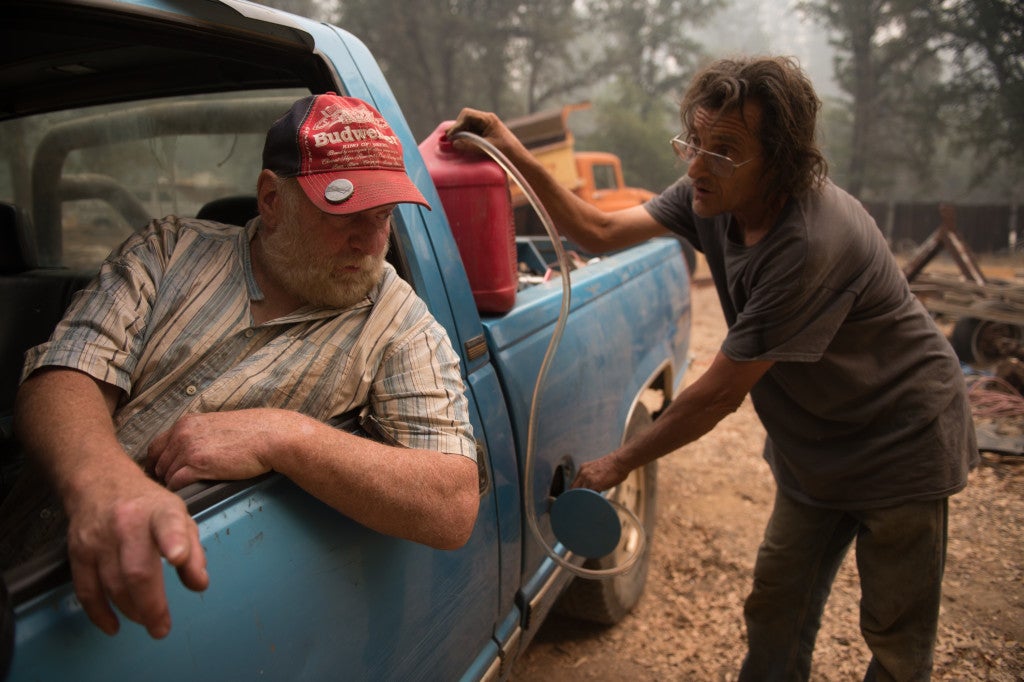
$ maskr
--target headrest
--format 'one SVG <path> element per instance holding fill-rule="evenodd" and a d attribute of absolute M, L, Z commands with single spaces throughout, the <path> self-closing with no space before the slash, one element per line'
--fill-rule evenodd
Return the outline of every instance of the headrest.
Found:
<path fill-rule="evenodd" d="M 245 226 L 250 219 L 257 216 L 259 212 L 256 196 L 239 195 L 220 198 L 211 201 L 201 207 L 196 216 L 197 219 L 210 220 L 232 225 Z"/>
<path fill-rule="evenodd" d="M 27 247 L 28 239 L 31 233 L 28 215 L 18 207 L 9 203 L 0 202 L 0 274 L 14 274 L 26 271 L 33 267 L 30 251 Z"/>

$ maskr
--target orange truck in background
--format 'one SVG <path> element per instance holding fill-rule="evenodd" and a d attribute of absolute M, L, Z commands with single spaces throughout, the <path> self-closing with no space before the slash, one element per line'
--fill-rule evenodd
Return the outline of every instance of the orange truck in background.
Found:
<path fill-rule="evenodd" d="M 574 137 L 568 125 L 568 116 L 574 111 L 590 107 L 589 102 L 564 106 L 561 110 L 544 111 L 508 121 L 507 125 L 533 154 L 562 185 L 589 203 L 608 211 L 639 205 L 655 195 L 652 191 L 625 186 L 620 158 L 608 152 L 576 151 L 574 147 Z M 515 212 L 516 232 L 521 235 L 546 235 L 538 218 L 518 186 L 513 182 L 511 186 L 511 196 Z"/>

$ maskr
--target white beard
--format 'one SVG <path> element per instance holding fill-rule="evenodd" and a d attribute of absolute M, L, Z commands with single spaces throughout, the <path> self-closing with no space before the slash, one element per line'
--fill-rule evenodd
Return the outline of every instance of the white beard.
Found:
<path fill-rule="evenodd" d="M 386 252 L 379 255 L 365 255 L 342 258 L 332 256 L 320 250 L 307 236 L 294 218 L 295 212 L 285 211 L 289 218 L 275 230 L 261 234 L 263 260 L 270 273 L 288 293 L 311 305 L 340 308 L 350 307 L 364 298 L 381 279 Z M 359 266 L 358 272 L 351 272 L 344 269 L 355 264 Z"/>

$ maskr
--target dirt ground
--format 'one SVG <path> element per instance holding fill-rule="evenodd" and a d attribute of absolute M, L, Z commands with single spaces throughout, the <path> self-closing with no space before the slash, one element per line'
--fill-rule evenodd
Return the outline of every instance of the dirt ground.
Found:
<path fill-rule="evenodd" d="M 553 616 L 543 626 L 512 672 L 514 682 L 552 682 L 582 680 L 734 680 L 746 648 L 741 605 L 749 589 L 754 558 L 774 495 L 774 484 L 760 454 L 764 433 L 749 401 L 706 437 L 659 461 L 659 516 L 645 595 L 635 611 L 614 627 L 604 628 Z M 972 473 L 969 488 L 951 499 L 949 552 L 933 679 L 943 681 L 1024 682 L 1024 458 L 983 454 L 983 464 Z M 812 680 L 820 682 L 860 681 L 870 656 L 857 627 L 858 580 L 851 551 L 835 583 L 816 646 Z M 692 365 L 689 379 L 703 374 L 726 332 L 713 288 L 699 280 L 693 291 Z"/>

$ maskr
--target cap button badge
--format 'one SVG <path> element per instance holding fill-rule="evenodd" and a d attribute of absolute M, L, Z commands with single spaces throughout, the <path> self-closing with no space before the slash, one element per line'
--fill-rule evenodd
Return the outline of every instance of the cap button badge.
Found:
<path fill-rule="evenodd" d="M 340 203 L 350 198 L 354 192 L 354 186 L 352 182 L 343 178 L 335 180 L 328 184 L 324 191 L 324 196 L 327 201 L 331 203 Z"/>

